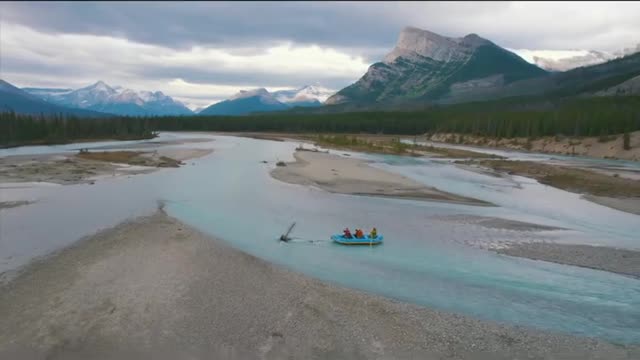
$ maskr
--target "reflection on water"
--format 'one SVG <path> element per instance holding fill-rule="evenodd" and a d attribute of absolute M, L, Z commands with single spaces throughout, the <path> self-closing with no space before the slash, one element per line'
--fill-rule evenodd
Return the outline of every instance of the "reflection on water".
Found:
<path fill-rule="evenodd" d="M 593 270 L 502 256 L 463 245 L 475 242 L 524 241 L 546 239 L 571 242 L 577 241 L 632 247 L 638 247 L 636 240 L 638 217 L 583 201 L 577 195 L 550 188 L 524 178 L 504 179 L 464 171 L 444 162 L 421 159 L 355 154 L 351 155 L 377 161 L 376 166 L 398 172 L 443 190 L 487 200 L 500 206 L 481 207 L 331 194 L 317 189 L 283 183 L 271 178 L 268 172 L 278 160 L 293 161 L 292 153 L 297 144 L 228 137 L 215 137 L 215 141 L 197 147 L 214 146 L 214 153 L 179 169 L 165 169 L 152 174 L 102 181 L 92 185 L 77 185 L 38 190 L 39 203 L 5 211 L 0 218 L 0 271 L 20 265 L 35 255 L 42 255 L 96 229 L 111 226 L 128 217 L 153 211 L 157 199 L 165 199 L 170 214 L 247 252 L 324 280 L 436 308 L 493 320 L 604 338 L 621 342 L 640 342 L 640 280 Z M 471 215 L 492 216 L 567 228 L 571 231 L 521 232 L 439 220 L 449 215 Z M 329 235 L 346 226 L 368 228 L 376 226 L 388 241 L 380 247 L 360 248 L 342 247 L 328 242 Z M 297 242 L 285 244 L 276 239 L 294 221 L 298 222 L 293 234 Z M 186 137 L 182 134 L 162 134 L 171 137 Z"/>

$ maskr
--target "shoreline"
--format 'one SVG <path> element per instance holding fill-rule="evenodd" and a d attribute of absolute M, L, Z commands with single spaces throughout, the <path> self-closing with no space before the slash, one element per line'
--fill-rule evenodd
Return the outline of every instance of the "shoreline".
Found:
<path fill-rule="evenodd" d="M 205 156 L 213 152 L 213 149 L 181 148 L 160 148 L 154 151 L 93 151 L 86 153 L 62 153 L 23 155 L 12 155 L 0 158 L 0 184 L 7 183 L 50 183 L 62 185 L 91 184 L 107 177 L 115 177 L 150 173 L 163 168 L 173 168 L 183 166 L 185 161 Z"/>
<path fill-rule="evenodd" d="M 511 256 L 544 261 L 599 270 L 629 276 L 640 279 L 640 251 L 635 250 L 621 249 L 604 246 L 596 246 L 580 244 L 568 244 L 550 243 L 533 242 L 529 243 L 512 243 L 503 248 L 489 249 L 500 254 Z"/>
<path fill-rule="evenodd" d="M 482 160 L 478 161 L 466 160 L 453 162 L 459 167 L 468 171 L 474 171 L 488 175 L 503 176 L 518 175 L 533 179 L 542 184 L 566 191 L 579 194 L 583 199 L 624 212 L 640 215 L 640 180 L 617 176 L 616 172 L 610 174 L 603 171 L 598 172 L 580 167 L 565 165 L 559 165 L 529 161 L 517 160 Z"/>
<path fill-rule="evenodd" d="M 633 359 L 640 355 L 640 347 L 633 345 L 615 345 L 605 341 L 494 323 L 430 309 L 345 288 L 310 278 L 244 253 L 219 240 L 203 234 L 160 211 L 152 215 L 127 221 L 113 228 L 102 231 L 54 254 L 29 265 L 7 284 L 0 286 L 0 314 L 5 326 L 0 328 L 0 357 L 28 359 L 53 358 L 182 358 L 211 358 L 212 354 L 225 358 L 416 358 L 461 359 L 511 359 L 524 357 L 540 359 L 575 358 L 604 359 Z"/>
<path fill-rule="evenodd" d="M 597 204 L 621 211 L 633 214 L 640 215 L 640 197 L 620 198 L 617 197 L 599 196 L 591 194 L 583 194 L 582 197 L 587 200 Z"/>
<path fill-rule="evenodd" d="M 630 132 L 630 141 L 631 149 L 623 150 L 623 134 L 607 135 L 604 140 L 597 136 L 587 137 L 575 137 L 564 136 L 559 138 L 552 136 L 546 136 L 531 140 L 523 137 L 505 138 L 500 139 L 483 136 L 477 136 L 470 134 L 444 133 L 437 133 L 424 137 L 429 141 L 444 144 L 455 144 L 500 150 L 513 150 L 522 152 L 591 157 L 598 159 L 606 159 L 632 161 L 640 161 L 640 131 Z M 455 140 L 462 140 L 461 143 Z"/>
<path fill-rule="evenodd" d="M 487 202 L 441 191 L 435 188 L 429 187 L 403 176 L 372 167 L 362 160 L 341 157 L 336 155 L 317 152 L 297 151 L 293 154 L 296 161 L 274 169 L 270 171 L 271 176 L 276 179 L 288 183 L 302 185 L 312 185 L 329 192 L 352 195 L 360 195 L 429 201 L 437 201 L 468 205 L 485 206 L 495 206 Z"/>

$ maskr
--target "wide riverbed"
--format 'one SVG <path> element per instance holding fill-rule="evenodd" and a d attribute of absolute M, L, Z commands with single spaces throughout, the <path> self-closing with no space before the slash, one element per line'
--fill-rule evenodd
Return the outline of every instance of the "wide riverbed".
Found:
<path fill-rule="evenodd" d="M 640 217 L 582 200 L 579 195 L 548 187 L 526 178 L 502 178 L 466 171 L 444 161 L 351 153 L 351 156 L 376 161 L 374 165 L 404 175 L 438 189 L 491 202 L 499 206 L 483 207 L 333 194 L 317 189 L 284 183 L 269 177 L 276 161 L 292 161 L 296 142 L 280 142 L 210 135 L 163 133 L 160 140 L 193 137 L 211 137 L 213 142 L 171 146 L 215 149 L 211 155 L 193 160 L 180 169 L 164 169 L 150 174 L 101 180 L 92 185 L 18 187 L 5 185 L 0 190 L 1 201 L 34 200 L 33 204 L 0 211 L 0 272 L 16 269 L 36 257 L 50 253 L 100 229 L 112 226 L 128 218 L 153 212 L 159 200 L 164 200 L 169 214 L 254 255 L 324 280 L 431 307 L 491 320 L 601 338 L 622 343 L 640 343 L 640 280 L 606 272 L 505 256 L 479 249 L 485 245 L 509 241 L 549 241 L 639 248 Z M 375 225 L 387 240 L 383 246 L 370 248 L 341 247 L 327 241 L 328 237 L 346 226 L 369 228 Z M 495 217 L 563 228 L 568 230 L 538 231 L 519 231 L 506 228 L 481 226 L 471 221 L 462 221 L 471 216 Z M 86 143 L 52 147 L 30 147 L 0 150 L 0 155 L 51 153 L 123 143 Z M 298 222 L 293 234 L 297 241 L 287 245 L 275 240 L 294 221 Z"/>

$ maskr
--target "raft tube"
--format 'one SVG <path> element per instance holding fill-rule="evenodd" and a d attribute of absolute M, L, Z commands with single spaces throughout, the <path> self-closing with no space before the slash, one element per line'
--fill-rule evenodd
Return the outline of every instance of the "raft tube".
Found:
<path fill-rule="evenodd" d="M 359 239 L 354 237 L 349 239 L 350 238 L 346 238 L 341 234 L 336 234 L 331 236 L 331 239 L 335 242 L 344 245 L 377 245 L 383 243 L 383 236 L 378 234 L 376 238 L 370 238 L 368 235 L 363 238 Z"/>

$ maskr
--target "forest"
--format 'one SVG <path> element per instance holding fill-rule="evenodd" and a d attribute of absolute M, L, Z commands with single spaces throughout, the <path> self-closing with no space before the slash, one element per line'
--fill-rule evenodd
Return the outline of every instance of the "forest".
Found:
<path fill-rule="evenodd" d="M 284 132 L 297 133 L 362 133 L 410 135 L 443 132 L 450 132 L 500 138 L 554 136 L 604 136 L 640 130 L 640 96 L 582 98 L 553 102 L 542 100 L 535 102 L 512 99 L 497 101 L 433 107 L 426 110 L 411 112 L 389 111 L 356 112 L 325 114 L 268 113 L 243 116 L 186 116 L 164 117 L 121 117 L 84 119 L 75 117 L 19 115 L 11 112 L 0 114 L 0 146 L 12 146 L 30 144 L 49 144 L 90 139 L 136 139 L 153 137 L 157 131 Z"/>

